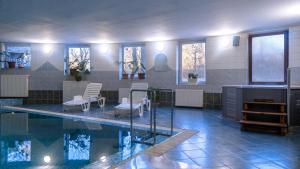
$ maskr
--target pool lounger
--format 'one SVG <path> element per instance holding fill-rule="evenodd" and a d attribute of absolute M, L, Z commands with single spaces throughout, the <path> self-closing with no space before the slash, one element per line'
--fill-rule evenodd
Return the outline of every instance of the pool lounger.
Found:
<path fill-rule="evenodd" d="M 105 103 L 105 99 L 104 97 L 100 97 L 100 92 L 102 87 L 102 83 L 89 83 L 86 88 L 84 93 L 83 96 L 79 95 L 80 96 L 74 96 L 73 100 L 63 103 L 64 106 L 77 106 L 81 106 L 82 110 L 83 111 L 85 112 L 90 110 L 90 106 L 91 102 L 98 102 L 100 108 L 104 107 Z M 63 108 L 65 111 L 65 107 Z"/>

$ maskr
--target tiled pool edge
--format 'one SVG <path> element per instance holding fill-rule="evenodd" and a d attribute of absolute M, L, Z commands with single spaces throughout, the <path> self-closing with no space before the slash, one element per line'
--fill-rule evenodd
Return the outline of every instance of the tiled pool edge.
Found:
<path fill-rule="evenodd" d="M 169 138 L 164 141 L 149 148 L 127 159 L 122 161 L 116 165 L 111 167 L 110 168 L 110 169 L 114 169 L 125 164 L 129 161 L 143 154 L 151 156 L 160 156 L 167 152 L 176 146 L 198 133 L 197 131 L 182 129 L 183 131 Z"/>
<path fill-rule="evenodd" d="M 2 106 L 0 109 L 3 109 L 9 111 L 22 111 L 26 112 L 31 113 L 42 115 L 46 115 L 51 116 L 64 118 L 74 120 L 79 120 L 92 123 L 98 123 L 110 125 L 114 124 L 115 125 L 122 127 L 130 127 L 130 123 L 128 122 L 116 120 L 102 118 L 96 117 L 91 117 L 87 116 L 70 114 L 58 112 L 54 112 L 50 111 L 36 109 L 26 108 L 14 106 Z M 150 128 L 150 126 L 148 125 L 137 123 L 135 123 L 134 126 L 135 127 L 138 129 Z M 170 128 L 161 126 L 157 126 L 157 130 L 162 130 L 166 131 L 170 130 Z M 174 128 L 174 131 L 177 132 L 181 132 L 185 129 L 180 129 Z"/>
<path fill-rule="evenodd" d="M 151 156 L 159 156 L 163 154 L 184 141 L 196 134 L 198 132 L 191 130 L 183 129 L 179 129 L 175 128 L 174 131 L 177 132 L 176 134 L 160 143 L 153 146 L 124 160 L 117 164 L 110 167 L 111 168 L 115 168 L 119 166 L 140 155 L 145 154 Z M 101 118 L 91 117 L 80 115 L 69 114 L 58 112 L 54 112 L 42 110 L 26 108 L 13 106 L 1 106 L 0 108 L 5 110 L 12 111 L 22 111 L 36 114 L 52 116 L 63 118 L 65 118 L 75 120 L 79 120 L 87 122 L 106 124 L 110 125 L 114 124 L 118 124 L 118 125 L 127 127 L 131 124 L 128 122 L 120 121 Z M 135 127 L 142 128 L 150 128 L 150 126 L 149 125 L 139 124 L 135 124 Z M 169 130 L 169 128 L 160 126 L 156 126 L 158 130 Z"/>

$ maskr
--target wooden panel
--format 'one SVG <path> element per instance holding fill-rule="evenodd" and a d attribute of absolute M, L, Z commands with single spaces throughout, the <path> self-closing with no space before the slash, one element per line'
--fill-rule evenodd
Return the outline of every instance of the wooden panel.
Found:
<path fill-rule="evenodd" d="M 300 126 L 300 90 L 291 90 L 290 111 L 290 125 L 295 126 Z"/>
<path fill-rule="evenodd" d="M 223 116 L 228 117 L 237 121 L 241 119 L 242 101 L 242 89 L 234 87 L 223 87 L 222 102 L 223 106 Z"/>

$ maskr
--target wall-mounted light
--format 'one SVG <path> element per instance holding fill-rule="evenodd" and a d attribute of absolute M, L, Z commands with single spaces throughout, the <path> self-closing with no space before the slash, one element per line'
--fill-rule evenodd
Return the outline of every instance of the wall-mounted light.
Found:
<path fill-rule="evenodd" d="M 45 163 L 50 163 L 51 161 L 51 157 L 49 155 L 45 155 L 43 159 Z"/>
<path fill-rule="evenodd" d="M 46 54 L 50 54 L 51 53 L 53 49 L 53 45 L 49 44 L 44 44 L 43 49 L 44 53 Z"/>
<path fill-rule="evenodd" d="M 100 159 L 102 162 L 106 162 L 107 159 L 106 156 L 101 156 Z"/>
<path fill-rule="evenodd" d="M 107 53 L 109 48 L 108 45 L 104 44 L 101 44 L 100 48 L 100 52 L 104 54 Z"/>
<path fill-rule="evenodd" d="M 157 51 L 159 51 L 160 52 L 164 50 L 165 46 L 163 42 L 157 42 L 156 47 Z"/>
<path fill-rule="evenodd" d="M 291 4 L 282 8 L 283 9 L 279 12 L 280 14 L 281 15 L 285 17 L 296 17 L 300 16 L 300 3 L 294 3 L 292 4 Z"/>

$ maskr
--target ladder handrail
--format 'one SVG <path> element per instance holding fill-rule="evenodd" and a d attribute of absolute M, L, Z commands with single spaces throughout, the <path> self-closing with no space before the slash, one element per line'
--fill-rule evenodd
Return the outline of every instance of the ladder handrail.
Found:
<path fill-rule="evenodd" d="M 134 92 L 146 92 L 151 95 L 150 96 L 151 103 L 150 106 L 150 129 L 151 135 L 153 138 L 153 143 L 149 143 L 153 145 L 156 144 L 156 135 L 158 135 L 157 131 L 156 130 L 156 116 L 157 102 L 156 97 L 153 97 L 155 92 L 160 91 L 164 91 L 171 92 L 171 128 L 171 134 L 166 136 L 170 136 L 173 135 L 173 131 L 174 111 L 174 91 L 171 89 L 132 89 L 130 92 L 130 124 L 131 140 L 131 144 L 136 141 L 133 138 L 133 109 L 132 96 Z M 135 142 L 143 143 L 143 141 L 137 141 Z M 146 144 L 150 144 L 145 142 L 144 142 Z M 165 134 L 160 134 L 163 135 L 167 135 Z"/>

